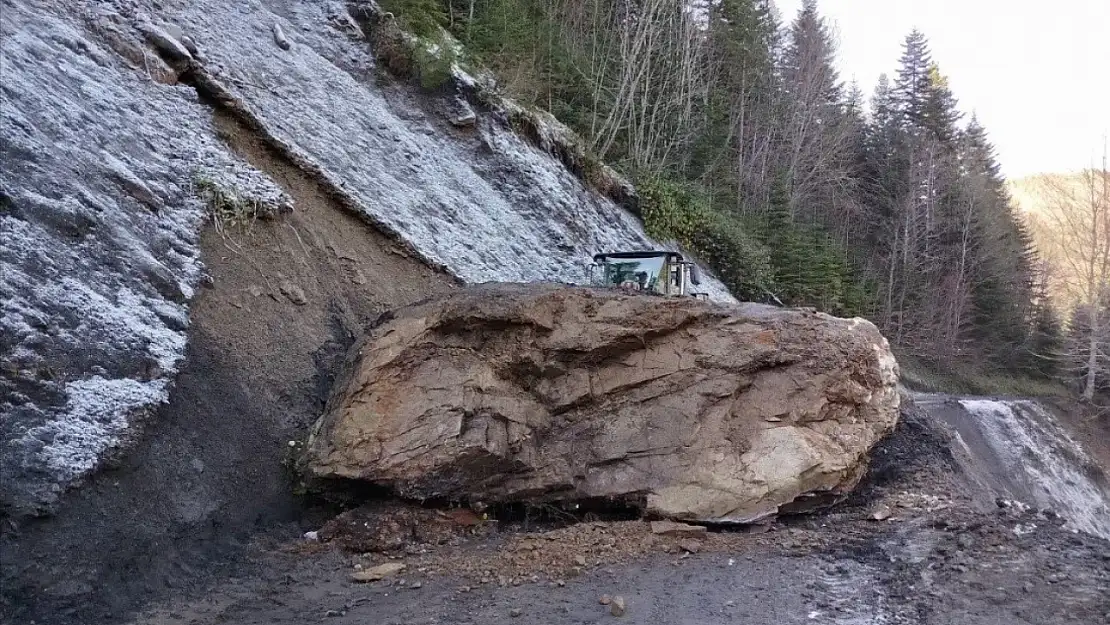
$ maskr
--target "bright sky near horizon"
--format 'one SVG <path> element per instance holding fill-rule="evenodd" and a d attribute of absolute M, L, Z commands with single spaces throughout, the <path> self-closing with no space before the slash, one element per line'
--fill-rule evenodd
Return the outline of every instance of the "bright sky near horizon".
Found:
<path fill-rule="evenodd" d="M 818 0 L 818 11 L 830 21 L 839 42 L 838 68 L 844 81 L 857 80 L 869 98 L 880 73 L 895 74 L 905 36 L 916 26 L 927 36 L 934 60 L 948 77 L 953 91 L 965 113 L 975 112 L 996 146 L 1004 173 L 1011 178 L 1042 172 L 1062 172 L 1090 166 L 1093 159 L 1102 159 L 1103 137 L 1110 132 L 1110 0 L 1058 0 L 1048 3 L 1038 0 Z M 785 23 L 789 24 L 796 15 L 802 0 L 774 0 Z"/>

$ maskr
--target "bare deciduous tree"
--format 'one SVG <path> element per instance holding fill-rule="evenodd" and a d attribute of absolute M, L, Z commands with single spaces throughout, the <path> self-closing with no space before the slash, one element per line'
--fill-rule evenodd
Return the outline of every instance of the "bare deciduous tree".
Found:
<path fill-rule="evenodd" d="M 1083 374 L 1082 393 L 1085 399 L 1092 400 L 1098 387 L 1110 372 L 1110 317 L 1107 309 L 1110 302 L 1110 190 L 1110 176 L 1105 148 L 1101 168 L 1090 168 L 1079 174 L 1080 185 L 1063 177 L 1048 177 L 1042 181 L 1042 193 L 1047 202 L 1044 217 L 1048 226 L 1047 233 L 1055 260 L 1059 264 L 1058 279 L 1073 311 L 1073 319 L 1081 319 L 1084 329 L 1078 336 L 1082 339 L 1071 346 L 1071 356 L 1077 370 Z"/>

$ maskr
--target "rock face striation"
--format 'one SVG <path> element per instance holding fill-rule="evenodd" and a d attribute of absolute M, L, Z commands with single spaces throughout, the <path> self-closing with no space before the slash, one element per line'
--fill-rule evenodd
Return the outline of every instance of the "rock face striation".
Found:
<path fill-rule="evenodd" d="M 752 304 L 735 305 L 624 294 L 617 291 L 545 284 L 485 284 L 401 309 L 357 343 L 307 446 L 306 470 L 319 478 L 351 478 L 388 486 L 407 497 L 477 499 L 487 502 L 575 500 L 605 498 L 645 507 L 649 515 L 705 522 L 748 522 L 843 494 L 855 486 L 865 469 L 870 448 L 896 425 L 898 413 L 897 366 L 886 341 L 870 322 Z"/>

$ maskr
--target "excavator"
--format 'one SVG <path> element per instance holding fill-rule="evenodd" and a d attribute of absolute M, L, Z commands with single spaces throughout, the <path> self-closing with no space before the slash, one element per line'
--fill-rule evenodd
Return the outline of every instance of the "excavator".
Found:
<path fill-rule="evenodd" d="M 594 286 L 614 287 L 629 291 L 667 297 L 688 296 L 708 300 L 708 293 L 692 292 L 690 285 L 698 286 L 702 283 L 699 269 L 695 263 L 688 261 L 678 252 L 662 250 L 643 250 L 639 251 L 620 251 L 599 253 L 593 256 L 593 262 L 587 266 L 589 281 Z"/>

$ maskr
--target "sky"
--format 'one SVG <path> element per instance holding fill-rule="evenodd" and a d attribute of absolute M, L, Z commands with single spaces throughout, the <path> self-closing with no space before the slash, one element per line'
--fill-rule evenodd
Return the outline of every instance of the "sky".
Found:
<path fill-rule="evenodd" d="M 856 80 L 869 97 L 880 74 L 895 74 L 903 40 L 915 26 L 927 36 L 934 60 L 949 78 L 951 87 L 965 113 L 975 112 L 995 144 L 1004 174 L 1011 178 L 1037 173 L 1070 171 L 1090 166 L 1093 159 L 1101 161 L 1104 135 L 1110 134 L 1110 0 L 848 0 L 817 0 L 820 13 L 829 19 L 839 42 L 838 59 L 842 80 Z M 785 22 L 791 22 L 802 0 L 774 0 Z"/>

